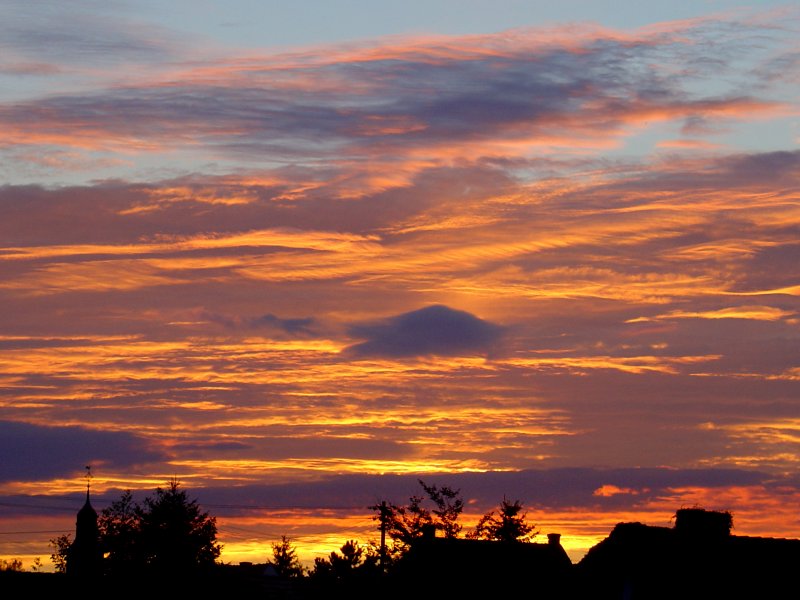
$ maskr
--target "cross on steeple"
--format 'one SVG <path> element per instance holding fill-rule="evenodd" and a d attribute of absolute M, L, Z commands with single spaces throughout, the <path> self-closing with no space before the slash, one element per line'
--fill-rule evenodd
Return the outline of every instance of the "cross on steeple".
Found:
<path fill-rule="evenodd" d="M 85 477 L 87 484 L 87 501 L 89 497 L 90 486 L 90 483 L 93 476 L 91 472 L 91 467 L 92 466 L 88 465 L 84 468 L 86 469 L 86 473 Z"/>

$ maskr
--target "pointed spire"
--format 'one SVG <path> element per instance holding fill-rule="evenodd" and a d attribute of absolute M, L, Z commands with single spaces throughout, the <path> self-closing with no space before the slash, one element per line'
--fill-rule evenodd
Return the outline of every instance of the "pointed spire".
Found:
<path fill-rule="evenodd" d="M 86 492 L 86 502 L 89 503 L 90 495 L 90 485 L 92 477 L 93 477 L 91 471 L 91 467 L 92 466 L 88 465 L 85 467 L 86 471 L 86 475 L 85 475 L 87 487 Z"/>
<path fill-rule="evenodd" d="M 69 549 L 67 557 L 67 574 L 81 576 L 94 576 L 100 574 L 101 570 L 102 553 L 99 545 L 98 514 L 90 504 L 91 466 L 86 466 L 86 501 L 83 507 L 77 513 L 75 538 Z"/>

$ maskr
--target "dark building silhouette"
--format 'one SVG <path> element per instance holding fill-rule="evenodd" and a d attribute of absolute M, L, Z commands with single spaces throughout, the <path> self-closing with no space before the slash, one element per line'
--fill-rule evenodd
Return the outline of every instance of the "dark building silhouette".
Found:
<path fill-rule="evenodd" d="M 577 584 L 584 597 L 599 599 L 637 600 L 641 599 L 748 598 L 797 597 L 800 592 L 796 578 L 797 570 L 800 565 L 800 540 L 752 537 L 731 535 L 732 519 L 730 513 L 692 508 L 677 510 L 674 528 L 648 526 L 640 523 L 619 523 L 607 538 L 592 548 L 577 566 Z"/>
<path fill-rule="evenodd" d="M 282 578 L 265 570 L 265 565 L 217 565 L 217 569 L 187 577 L 185 573 L 161 573 L 156 577 L 137 577 L 124 580 L 125 589 L 133 595 L 147 595 L 154 589 L 183 597 L 248 597 L 313 598 L 322 597 L 331 599 L 373 596 L 393 600 L 415 598 L 532 597 L 603 600 L 685 600 L 723 598 L 727 600 L 800 597 L 797 575 L 800 564 L 800 540 L 732 535 L 733 521 L 731 513 L 684 507 L 676 512 L 674 527 L 649 526 L 641 523 L 619 523 L 605 539 L 592 548 L 578 565 L 573 565 L 561 544 L 559 534 L 547 534 L 547 543 L 508 542 L 473 539 L 435 537 L 436 529 L 431 526 L 385 574 L 378 570 L 350 578 Z M 98 525 L 98 514 L 91 505 L 90 488 L 87 482 L 86 501 L 77 514 L 75 538 L 67 553 L 65 589 L 86 590 L 87 583 L 103 593 L 118 589 L 120 581 L 103 573 L 103 558 Z M 27 580 L 5 578 L 0 589 L 22 589 Z M 55 582 L 39 578 L 43 589 Z"/>
<path fill-rule="evenodd" d="M 97 576 L 102 573 L 102 553 L 99 539 L 98 516 L 91 504 L 89 487 L 87 484 L 86 502 L 77 514 L 75 539 L 68 550 L 66 568 L 67 575 L 79 577 L 88 577 Z"/>
<path fill-rule="evenodd" d="M 398 582 L 414 591 L 410 597 L 417 597 L 422 590 L 429 597 L 439 594 L 462 594 L 466 598 L 477 597 L 486 594 L 512 594 L 516 597 L 548 595 L 557 593 L 561 597 L 569 597 L 568 591 L 573 565 L 561 544 L 559 534 L 548 534 L 548 543 L 505 542 L 457 538 L 437 538 L 431 533 L 415 543 L 401 563 L 396 574 Z"/>

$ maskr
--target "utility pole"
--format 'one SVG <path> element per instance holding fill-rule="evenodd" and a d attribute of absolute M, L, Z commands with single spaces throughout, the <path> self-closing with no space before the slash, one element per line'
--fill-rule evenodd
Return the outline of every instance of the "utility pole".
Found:
<path fill-rule="evenodd" d="M 380 512 L 380 530 L 381 534 L 380 551 L 380 558 L 381 572 L 385 574 L 386 568 L 386 531 L 388 519 L 388 509 L 386 501 L 384 499 L 381 503 L 379 508 Z"/>

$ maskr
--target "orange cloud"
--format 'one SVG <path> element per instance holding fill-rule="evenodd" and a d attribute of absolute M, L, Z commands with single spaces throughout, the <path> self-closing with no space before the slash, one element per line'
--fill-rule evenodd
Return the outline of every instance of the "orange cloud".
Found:
<path fill-rule="evenodd" d="M 621 488 L 617 486 L 609 484 L 606 484 L 596 489 L 593 493 L 593 495 L 605 498 L 622 494 L 629 495 L 636 495 L 640 492 L 630 488 Z"/>
<path fill-rule="evenodd" d="M 741 306 L 720 309 L 716 310 L 691 312 L 683 311 L 675 311 L 649 318 L 645 317 L 630 319 L 626 322 L 631 323 L 658 320 L 681 319 L 689 318 L 710 319 L 747 319 L 771 321 L 781 320 L 795 315 L 795 311 L 788 311 L 773 307 L 767 306 Z"/>

